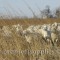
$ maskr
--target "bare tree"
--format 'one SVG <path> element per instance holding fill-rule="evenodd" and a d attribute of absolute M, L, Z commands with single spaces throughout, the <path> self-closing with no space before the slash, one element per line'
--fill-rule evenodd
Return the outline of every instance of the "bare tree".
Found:
<path fill-rule="evenodd" d="M 52 18 L 53 17 L 51 13 L 50 7 L 47 5 L 45 9 L 41 11 L 42 18 Z"/>
<path fill-rule="evenodd" d="M 60 18 L 60 6 L 58 9 L 57 7 L 55 14 L 57 18 Z"/>

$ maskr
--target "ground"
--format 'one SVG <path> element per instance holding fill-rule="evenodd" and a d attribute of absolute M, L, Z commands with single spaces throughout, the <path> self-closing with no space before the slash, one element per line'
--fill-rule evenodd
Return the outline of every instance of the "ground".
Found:
<path fill-rule="evenodd" d="M 34 39 L 33 37 L 32 43 L 28 44 L 30 43 L 26 42 L 25 38 L 23 36 L 19 36 L 15 35 L 15 34 L 14 32 L 12 37 L 7 37 L 1 36 L 1 33 L 0 36 L 0 60 L 60 60 L 60 42 L 58 42 L 56 46 L 52 46 L 51 44 L 47 44 L 41 37 L 38 36 L 37 38 L 39 39 Z M 9 25 L 18 24 L 18 23 L 23 25 L 24 28 L 30 25 L 31 25 L 35 24 L 33 25 L 42 24 L 54 23 L 55 22 L 60 23 L 60 19 L 46 19 L 44 20 L 40 19 L 42 20 L 38 19 L 15 19 L 7 20 L 9 19 L 4 19 L 2 20 L 1 18 L 0 22 L 0 26 Z M 29 51 L 35 52 L 34 51 L 37 53 L 35 54 L 36 53 L 30 54 L 30 53 Z M 27 51 L 25 54 L 24 51 Z"/>

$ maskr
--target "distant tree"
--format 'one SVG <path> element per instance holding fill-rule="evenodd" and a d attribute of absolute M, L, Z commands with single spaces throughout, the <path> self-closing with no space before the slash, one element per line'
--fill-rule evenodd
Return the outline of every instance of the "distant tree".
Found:
<path fill-rule="evenodd" d="M 60 6 L 58 9 L 57 7 L 55 14 L 57 18 L 60 18 Z"/>
<path fill-rule="evenodd" d="M 50 12 L 50 8 L 51 7 L 47 6 L 46 5 L 45 14 L 47 17 L 48 18 L 49 18 Z"/>
<path fill-rule="evenodd" d="M 41 12 L 42 18 L 52 18 L 53 16 L 51 13 L 50 6 L 47 5 L 45 9 L 42 11 Z"/>

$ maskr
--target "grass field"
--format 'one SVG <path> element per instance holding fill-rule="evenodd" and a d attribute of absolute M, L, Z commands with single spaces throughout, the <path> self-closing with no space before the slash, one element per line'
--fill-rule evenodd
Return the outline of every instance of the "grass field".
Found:
<path fill-rule="evenodd" d="M 13 32 L 12 36 L 10 37 L 5 37 L 1 35 L 1 30 L 0 33 L 0 60 L 60 60 L 60 42 L 57 43 L 57 46 L 54 47 L 50 44 L 48 44 L 38 35 L 37 39 L 36 37 L 32 39 L 32 43 L 30 44 L 27 42 L 26 42 L 24 37 L 23 36 L 19 36 L 19 37 Z M 34 25 L 32 24 L 36 25 L 41 24 L 46 24 L 51 23 L 51 24 L 55 22 L 60 23 L 60 19 L 43 19 L 45 20 L 41 19 L 10 19 L 12 20 L 4 19 L 0 19 L 0 26 L 9 25 L 11 25 L 18 24 L 18 23 L 24 26 Z M 39 51 L 40 49 L 40 53 L 34 54 L 28 54 L 27 52 L 22 54 L 18 54 L 20 50 L 20 53 L 22 51 L 26 51 L 24 50 L 28 51 L 26 50 L 31 51 Z M 45 51 L 46 49 L 46 53 Z M 48 52 L 50 53 L 47 53 Z"/>
<path fill-rule="evenodd" d="M 43 24 L 54 23 L 55 22 L 60 23 L 60 19 L 53 19 L 55 18 L 51 19 L 37 19 L 32 18 L 28 19 L 0 19 L 0 25 L 10 25 L 17 24 L 28 25 L 35 24 L 33 25 L 39 24 Z"/>

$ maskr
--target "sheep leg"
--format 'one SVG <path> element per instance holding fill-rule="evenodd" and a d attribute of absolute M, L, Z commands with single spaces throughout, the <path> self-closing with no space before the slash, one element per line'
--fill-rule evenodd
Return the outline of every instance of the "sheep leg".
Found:
<path fill-rule="evenodd" d="M 42 38 L 46 43 L 47 41 L 46 40 L 48 39 L 43 37 Z"/>
<path fill-rule="evenodd" d="M 51 38 L 50 38 L 52 45 L 53 47 L 54 45 L 54 43 Z"/>

